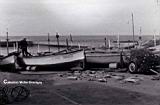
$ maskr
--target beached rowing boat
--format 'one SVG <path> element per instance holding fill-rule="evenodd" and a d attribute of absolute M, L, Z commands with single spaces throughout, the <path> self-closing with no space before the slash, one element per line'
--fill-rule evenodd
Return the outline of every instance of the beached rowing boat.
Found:
<path fill-rule="evenodd" d="M 7 71 L 14 72 L 15 68 L 15 55 L 14 54 L 10 54 L 6 56 L 0 58 L 0 70 L 5 71 Z"/>
<path fill-rule="evenodd" d="M 125 61 L 125 56 L 121 56 L 122 53 L 120 51 L 114 52 L 109 51 L 111 52 L 103 51 L 105 52 L 98 52 L 94 51 L 92 52 L 87 52 L 86 55 L 86 67 L 91 68 L 107 68 L 112 65 L 112 64 L 116 66 L 117 69 L 118 65 L 120 68 L 122 62 L 123 64 Z"/>
<path fill-rule="evenodd" d="M 68 70 L 69 68 L 77 66 L 81 61 L 82 63 L 85 57 L 84 55 L 84 51 L 82 50 L 78 50 L 76 51 L 75 51 L 63 53 L 54 54 L 41 56 L 24 57 L 21 60 L 21 61 L 19 61 L 20 59 L 17 56 L 17 62 L 18 60 L 17 64 L 21 67 L 25 68 L 27 70 L 43 71 L 54 70 L 54 71 L 59 70 Z"/>

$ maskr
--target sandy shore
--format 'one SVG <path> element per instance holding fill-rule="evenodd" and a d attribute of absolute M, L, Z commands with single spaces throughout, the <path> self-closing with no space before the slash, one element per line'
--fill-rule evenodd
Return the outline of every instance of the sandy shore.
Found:
<path fill-rule="evenodd" d="M 160 80 L 152 80 L 154 76 L 155 75 L 143 75 L 124 73 L 109 72 L 97 71 L 98 72 L 92 71 L 86 71 L 81 73 L 77 72 L 73 73 L 63 72 L 57 72 L 38 74 L 18 74 L 1 72 L 0 76 L 1 86 L 5 86 L 6 85 L 10 87 L 12 87 L 22 85 L 29 89 L 31 94 L 30 95 L 27 99 L 21 102 L 13 102 L 12 105 L 67 105 L 73 105 L 77 104 L 82 105 L 159 105 L 160 103 L 159 99 L 160 93 Z M 4 78 L 8 81 L 30 81 L 34 82 L 36 81 L 40 83 L 41 82 L 42 84 L 35 83 L 17 84 L 4 84 Z M 128 77 L 135 77 L 134 81 L 127 81 Z"/>

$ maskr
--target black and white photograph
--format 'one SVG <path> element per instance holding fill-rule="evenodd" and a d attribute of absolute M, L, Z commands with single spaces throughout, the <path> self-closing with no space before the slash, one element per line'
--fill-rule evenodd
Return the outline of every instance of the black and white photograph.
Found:
<path fill-rule="evenodd" d="M 0 0 L 0 105 L 160 105 L 160 0 Z"/>

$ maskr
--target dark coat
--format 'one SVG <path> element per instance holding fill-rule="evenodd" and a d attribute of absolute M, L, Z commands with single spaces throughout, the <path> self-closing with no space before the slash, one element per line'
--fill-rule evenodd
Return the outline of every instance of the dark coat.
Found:
<path fill-rule="evenodd" d="M 20 49 L 24 49 L 28 47 L 28 44 L 26 40 L 21 40 L 19 43 L 19 47 Z"/>

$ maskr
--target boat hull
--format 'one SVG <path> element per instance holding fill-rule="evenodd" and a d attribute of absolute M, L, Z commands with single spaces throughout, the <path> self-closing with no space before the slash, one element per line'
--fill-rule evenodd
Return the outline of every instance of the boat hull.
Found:
<path fill-rule="evenodd" d="M 37 71 L 52 71 L 63 70 L 67 70 L 78 65 L 78 64 L 82 63 L 85 57 L 84 55 L 84 51 L 82 50 L 78 51 L 76 51 L 63 54 L 52 55 L 42 56 L 33 57 L 27 58 L 22 58 L 24 63 L 25 67 L 26 70 Z"/>
<path fill-rule="evenodd" d="M 121 54 L 119 53 L 89 53 L 87 54 L 86 55 L 86 67 L 89 68 L 108 68 L 111 63 L 116 63 L 118 68 L 119 67 L 120 67 L 123 59 L 124 63 L 125 61 L 124 62 L 125 59 L 123 55 L 121 59 Z"/>
<path fill-rule="evenodd" d="M 2 71 L 6 71 L 15 72 L 15 68 L 16 70 L 15 65 L 15 56 L 14 55 L 10 55 L 2 58 L 0 58 L 0 70 Z"/>
<path fill-rule="evenodd" d="M 28 65 L 26 68 L 26 70 L 31 71 L 67 71 L 74 67 L 78 66 L 78 64 L 79 66 L 81 62 L 82 64 L 82 60 L 78 60 L 76 61 L 68 62 L 56 64 L 44 65 Z"/>

